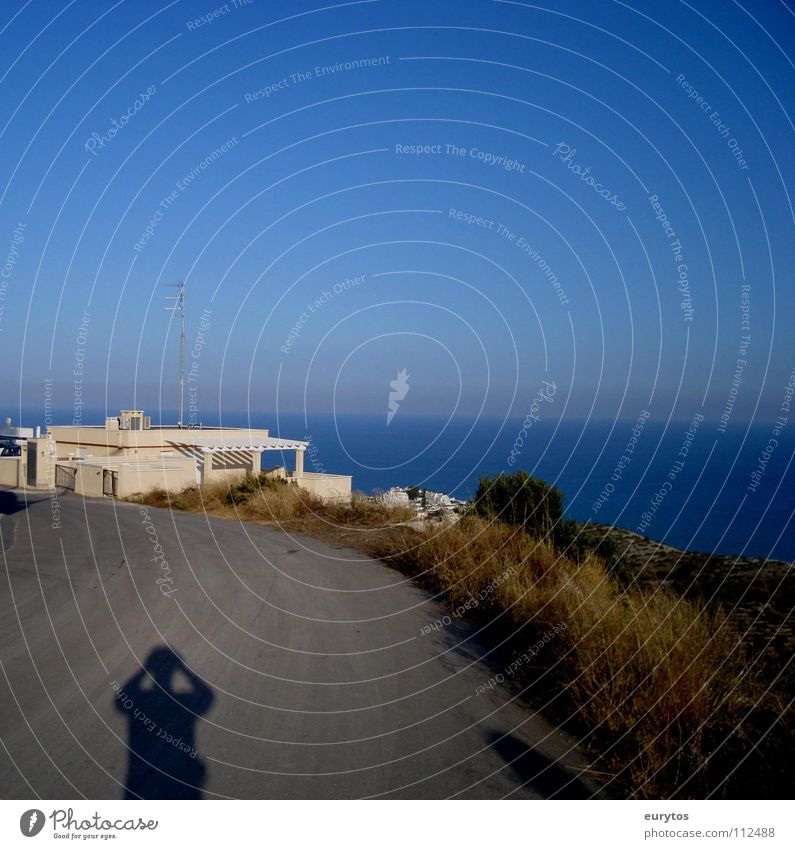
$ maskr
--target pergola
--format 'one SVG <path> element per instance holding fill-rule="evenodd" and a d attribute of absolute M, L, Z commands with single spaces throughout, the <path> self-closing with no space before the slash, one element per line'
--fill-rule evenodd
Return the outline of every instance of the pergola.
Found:
<path fill-rule="evenodd" d="M 244 453 L 261 453 L 267 451 L 295 451 L 295 477 L 303 476 L 304 455 L 309 443 L 305 441 L 286 439 L 275 437 L 268 437 L 264 439 L 251 442 L 232 439 L 209 442 L 205 444 L 195 444 L 188 446 L 201 455 Z"/>

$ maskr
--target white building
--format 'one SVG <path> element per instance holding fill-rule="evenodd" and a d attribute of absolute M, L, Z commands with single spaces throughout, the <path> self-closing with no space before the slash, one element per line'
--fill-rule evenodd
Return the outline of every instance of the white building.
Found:
<path fill-rule="evenodd" d="M 349 499 L 351 494 L 351 476 L 305 472 L 303 461 L 308 442 L 270 436 L 269 429 L 155 426 L 141 410 L 122 410 L 119 416 L 107 418 L 104 425 L 50 426 L 45 437 L 28 436 L 26 448 L 19 457 L 0 457 L 0 484 L 41 488 L 60 486 L 88 496 L 113 496 L 124 497 L 158 488 L 174 492 L 190 485 L 241 479 L 245 474 L 259 474 L 263 452 L 295 452 L 295 469 L 276 468 L 272 473 L 322 498 Z"/>

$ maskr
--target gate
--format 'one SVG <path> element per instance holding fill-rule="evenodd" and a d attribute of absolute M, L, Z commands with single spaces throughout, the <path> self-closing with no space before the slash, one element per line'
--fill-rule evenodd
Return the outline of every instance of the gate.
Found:
<path fill-rule="evenodd" d="M 106 496 L 116 497 L 118 493 L 118 472 L 107 469 L 103 469 L 103 494 Z"/>
<path fill-rule="evenodd" d="M 56 487 L 61 487 L 73 491 L 75 490 L 76 469 L 58 464 L 55 470 L 55 483 Z"/>

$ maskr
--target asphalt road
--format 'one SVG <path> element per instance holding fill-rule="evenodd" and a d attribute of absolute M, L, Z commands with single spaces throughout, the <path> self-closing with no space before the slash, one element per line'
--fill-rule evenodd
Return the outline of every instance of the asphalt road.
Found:
<path fill-rule="evenodd" d="M 421 630 L 446 615 L 445 608 L 399 573 L 352 551 L 256 525 L 65 495 L 36 494 L 27 504 L 20 492 L 0 491 L 0 529 L 4 574 L 0 582 L 0 796 L 7 798 L 357 798 L 362 797 L 581 798 L 593 795 L 595 787 L 581 775 L 585 762 L 570 740 L 519 702 L 509 682 L 477 695 L 476 690 L 500 670 L 488 662 L 471 626 L 459 621 L 421 637 Z"/>

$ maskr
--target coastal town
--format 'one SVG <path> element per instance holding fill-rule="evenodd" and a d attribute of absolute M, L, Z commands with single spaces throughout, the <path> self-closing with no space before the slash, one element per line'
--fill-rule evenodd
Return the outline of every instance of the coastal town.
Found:
<path fill-rule="evenodd" d="M 447 494 L 429 490 L 415 486 L 406 487 L 394 486 L 383 492 L 374 492 L 373 498 L 390 506 L 405 506 L 414 508 L 419 519 L 444 519 L 455 522 L 468 506 L 468 502 L 452 497 Z"/>

